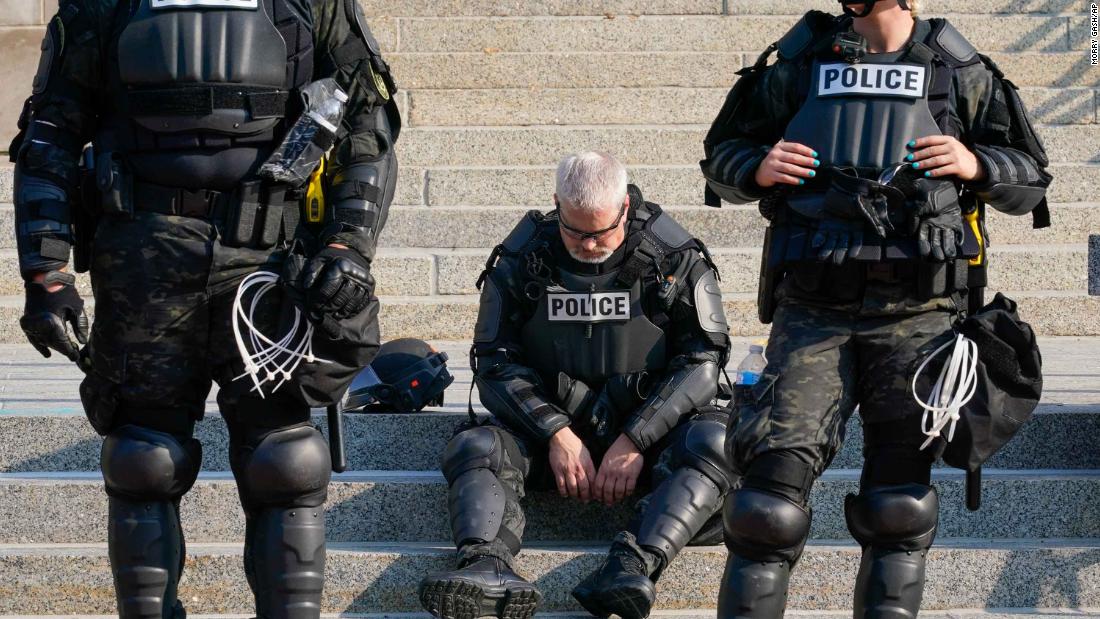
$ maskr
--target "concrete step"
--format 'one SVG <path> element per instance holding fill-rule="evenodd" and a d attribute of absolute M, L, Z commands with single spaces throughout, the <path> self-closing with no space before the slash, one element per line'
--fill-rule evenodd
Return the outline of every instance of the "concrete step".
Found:
<path fill-rule="evenodd" d="M 548 210 L 554 186 L 554 166 L 511 166 L 507 167 L 456 167 L 404 168 L 394 203 L 402 205 L 445 206 L 479 206 L 483 207 L 532 205 Z M 631 181 L 639 186 L 648 199 L 659 204 L 678 205 L 703 205 L 704 181 L 697 165 L 677 165 L 632 166 L 629 171 Z M 1058 164 L 1049 167 L 1054 179 L 1047 193 L 1050 203 L 1093 202 L 1097 199 L 1092 187 L 1100 183 L 1100 164 Z"/>
<path fill-rule="evenodd" d="M 402 132 L 399 145 L 401 165 L 419 167 L 478 167 L 532 165 L 555 165 L 564 154 L 585 149 L 598 148 L 612 152 L 627 165 L 695 164 L 703 156 L 702 143 L 709 124 L 687 125 L 630 125 L 456 127 L 412 127 Z M 1066 125 L 1046 124 L 1037 126 L 1050 160 L 1059 163 L 1100 163 L 1100 125 Z"/>
<path fill-rule="evenodd" d="M 386 338 L 413 337 L 432 339 L 466 340 L 472 336 L 477 315 L 478 299 L 477 295 L 432 295 L 428 296 L 382 296 L 379 318 L 382 332 Z M 1087 336 L 1100 335 L 1100 297 L 1093 297 L 1084 292 L 1003 291 L 1018 302 L 1022 314 L 1038 333 L 1048 336 Z M 766 334 L 769 327 L 760 323 L 757 316 L 756 295 L 751 293 L 728 293 L 723 295 L 725 311 L 731 334 L 737 336 L 753 336 Z M 22 296 L 0 296 L 0 343 L 22 343 L 24 337 L 18 325 L 18 318 L 22 315 L 24 300 Z M 94 309 L 88 308 L 89 317 L 93 317 Z"/>
<path fill-rule="evenodd" d="M 389 54 L 387 59 L 402 89 L 409 91 L 448 89 L 547 88 L 625 88 L 648 87 L 729 88 L 737 78 L 733 73 L 745 64 L 754 63 L 758 52 L 714 52 L 648 51 L 587 53 L 571 51 L 553 52 L 404 52 Z M 1083 69 L 1080 51 L 1062 52 L 995 53 L 990 56 L 1018 87 L 1094 87 L 1100 84 L 1100 75 Z"/>
<path fill-rule="evenodd" d="M 377 282 L 376 294 L 387 296 L 418 296 L 464 294 L 478 294 L 475 285 L 491 249 L 457 249 L 424 248 L 420 249 L 383 249 L 372 263 L 372 272 Z M 990 286 L 995 289 L 1085 292 L 1088 288 L 1087 264 L 1088 254 L 1086 245 L 1021 246 L 1005 245 L 991 250 L 990 255 L 995 267 L 990 269 Z M 724 293 L 755 293 L 757 285 L 756 273 L 760 263 L 760 249 L 719 249 L 711 251 L 723 279 L 719 282 Z M 24 289 L 15 250 L 0 250 L 0 295 L 22 295 Z M 89 274 L 79 274 L 78 285 L 84 294 L 91 294 Z"/>
<path fill-rule="evenodd" d="M 602 16 L 613 18 L 641 15 L 779 15 L 800 16 L 810 8 L 835 12 L 837 7 L 829 0 L 740 0 L 733 2 L 718 0 L 532 0 L 524 2 L 502 2 L 498 0 L 396 0 L 370 1 L 362 0 L 360 3 L 368 17 L 382 16 L 419 17 L 508 16 Z M 962 0 L 922 0 L 920 6 L 921 15 L 929 16 L 948 13 L 966 14 L 973 13 L 994 16 L 999 13 L 1080 14 L 1077 5 L 1065 0 L 1037 4 L 1028 0 L 995 0 L 978 5 Z"/>
<path fill-rule="evenodd" d="M 926 612 L 922 610 L 920 616 L 934 619 L 1072 619 L 1100 617 L 1100 609 L 1040 609 L 1023 608 L 1019 609 L 966 609 Z M 402 619 L 430 619 L 434 616 L 426 612 L 406 612 L 402 613 L 321 613 L 323 618 Z M 712 609 L 654 610 L 649 616 L 658 619 L 710 619 L 716 612 Z M 836 619 L 853 615 L 851 609 L 833 611 L 804 611 L 788 609 L 783 616 L 801 619 Z M 590 619 L 592 615 L 582 610 L 551 612 L 536 612 L 535 617 L 551 619 Z M 245 614 L 234 615 L 214 615 L 188 614 L 194 619 L 249 619 L 255 615 Z M 66 619 L 106 619 L 114 615 L 65 615 Z M 51 616 L 26 615 L 22 616 L 0 615 L 0 619 L 50 619 Z"/>
<path fill-rule="evenodd" d="M 100 441 L 84 419 L 77 391 L 81 373 L 71 364 L 55 359 L 44 359 L 26 344 L 0 346 L 0 437 L 19 437 L 0 442 L 0 472 L 97 471 Z M 1040 343 L 1045 362 L 1045 392 L 1037 414 L 988 465 L 997 469 L 1100 469 L 1100 410 L 1096 397 L 1100 360 L 1095 356 L 1096 338 L 1042 338 Z M 349 467 L 354 470 L 437 470 L 440 456 L 455 427 L 464 421 L 471 376 L 467 361 L 465 342 L 433 342 L 437 349 L 449 353 L 449 368 L 456 380 L 448 390 L 445 405 L 420 414 L 345 415 Z M 216 387 L 207 400 L 208 418 L 197 425 L 196 436 L 204 445 L 203 469 L 210 471 L 228 471 L 226 432 L 214 401 Z M 862 467 L 862 428 L 857 418 L 848 423 L 845 442 L 832 465 L 838 469 Z M 752 340 L 738 337 L 733 343 L 732 363 L 736 365 Z M 474 405 L 480 414 L 485 412 L 474 395 Z M 324 425 L 320 415 L 315 422 Z"/>
<path fill-rule="evenodd" d="M 1100 505 L 1093 499 L 1100 491 L 1100 471 L 1041 471 L 1015 472 L 986 470 L 981 513 L 975 514 L 965 509 L 965 480 L 960 471 L 938 471 L 934 478 L 942 506 L 937 538 L 1065 538 L 1100 537 Z M 335 542 L 432 542 L 450 539 L 445 480 L 439 472 L 363 471 L 336 475 L 330 485 L 326 513 L 328 539 Z M 76 544 L 102 541 L 107 514 L 107 503 L 99 473 L 31 474 L 0 474 L 0 498 L 8 515 L 0 524 L 0 544 Z M 525 539 L 534 542 L 591 541 L 607 540 L 628 526 L 634 501 L 610 508 L 563 499 L 554 492 L 532 491 L 524 501 L 527 523 Z M 228 473 L 203 474 L 182 502 L 183 527 L 189 541 L 201 543 L 243 539 L 245 518 L 239 507 L 236 485 Z M 847 469 L 828 472 L 814 487 L 811 500 L 814 515 L 812 539 L 842 539 L 848 537 L 843 508 L 845 496 L 858 491 L 860 470 Z M 416 518 L 407 518 L 408 513 L 422 514 Z"/>
<path fill-rule="evenodd" d="M 641 88 L 551 88 L 536 84 L 521 88 L 497 88 L 414 90 L 407 93 L 409 106 L 405 117 L 410 126 L 580 125 L 592 124 L 607 125 L 668 124 L 672 117 L 677 123 L 710 124 L 718 112 L 733 81 L 732 75 L 724 86 L 716 88 L 661 87 Z M 1029 88 L 1021 88 L 1021 95 L 1033 119 L 1040 123 L 1086 125 L 1097 123 L 1094 90 L 1089 88 Z M 1066 78 L 1054 76 L 1049 83 L 1055 84 Z"/>
<path fill-rule="evenodd" d="M 413 18 L 397 20 L 398 52 L 489 51 L 513 52 L 646 51 L 737 51 L 758 53 L 789 30 L 795 20 L 790 16 L 735 15 L 718 19 L 711 16 L 633 16 L 613 19 L 601 15 L 566 19 L 548 19 L 544 17 L 479 17 Z M 1078 38 L 1087 38 L 1087 27 L 1077 35 L 1071 34 L 1072 26 L 1083 25 L 1087 18 L 1080 15 L 1005 15 L 992 19 L 987 15 L 951 15 L 952 22 L 982 52 L 1065 51 L 1081 49 L 1070 45 Z M 836 6 L 826 7 L 835 12 Z"/>
<path fill-rule="evenodd" d="M 993 607 L 1100 607 L 1100 544 L 1095 540 L 952 540 L 931 550 L 923 608 L 930 610 Z M 112 613 L 115 605 L 105 545 L 27 547 L 0 545 L 0 590 L 12 592 L 0 598 L 0 613 L 16 614 Z M 328 612 L 398 612 L 421 611 L 416 596 L 416 584 L 428 572 L 452 568 L 452 550 L 436 545 L 391 544 L 377 545 L 334 545 L 328 549 L 324 609 Z M 191 544 L 180 597 L 194 613 L 247 613 L 253 608 L 241 565 L 239 545 Z M 859 563 L 859 548 L 849 544 L 815 543 L 808 546 L 792 577 L 788 607 L 803 610 L 838 610 L 850 608 L 852 586 Z M 568 591 L 601 562 L 605 546 L 560 546 L 525 550 L 517 560 L 517 571 L 536 582 L 546 596 L 541 608 L 546 611 L 577 610 Z M 686 550 L 664 574 L 658 586 L 658 608 L 666 610 L 708 608 L 715 605 L 726 553 L 723 547 L 704 547 Z"/>

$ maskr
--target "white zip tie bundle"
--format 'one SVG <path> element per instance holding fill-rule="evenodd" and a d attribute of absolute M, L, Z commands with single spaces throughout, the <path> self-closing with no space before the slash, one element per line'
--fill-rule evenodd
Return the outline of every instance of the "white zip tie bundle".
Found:
<path fill-rule="evenodd" d="M 264 335 L 255 325 L 255 312 L 265 294 L 277 285 L 279 277 L 273 272 L 258 271 L 245 277 L 238 288 L 233 307 L 233 330 L 238 350 L 245 367 L 245 372 L 233 380 L 238 380 L 248 375 L 254 383 L 253 392 L 258 392 L 261 398 L 265 396 L 262 388 L 265 383 L 279 380 L 269 392 L 273 393 L 291 378 L 292 374 L 302 361 L 328 363 L 329 361 L 315 357 L 312 348 L 313 326 L 303 316 L 299 309 L 295 306 L 293 324 L 284 336 L 277 342 Z M 258 287 L 252 295 L 248 311 L 244 312 L 243 301 L 249 288 Z M 248 334 L 247 340 L 242 335 L 242 323 Z"/>
<path fill-rule="evenodd" d="M 912 383 L 913 397 L 924 410 L 922 425 L 922 432 L 928 437 L 921 447 L 922 450 L 926 448 L 947 429 L 947 441 L 952 440 L 960 414 L 960 409 L 974 396 L 977 385 L 977 371 L 978 353 L 977 344 L 960 333 L 954 340 L 943 345 L 929 355 L 915 373 Z M 921 399 L 917 392 L 917 384 L 919 377 L 930 361 L 943 351 L 953 346 L 950 356 L 943 366 L 937 380 L 933 386 L 927 402 Z"/>

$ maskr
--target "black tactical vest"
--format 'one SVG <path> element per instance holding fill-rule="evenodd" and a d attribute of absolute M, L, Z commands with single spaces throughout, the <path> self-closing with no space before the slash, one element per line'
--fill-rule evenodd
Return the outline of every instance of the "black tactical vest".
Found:
<path fill-rule="evenodd" d="M 109 73 L 113 76 L 115 105 L 104 136 L 96 141 L 113 151 L 123 153 L 138 178 L 167 185 L 210 189 L 229 188 L 249 175 L 282 137 L 287 119 L 293 120 L 301 106 L 295 90 L 309 81 L 313 71 L 312 15 L 308 0 L 138 0 L 133 13 L 122 12 Z"/>
<path fill-rule="evenodd" d="M 810 88 L 804 104 L 788 125 L 783 139 L 811 146 L 818 152 L 823 170 L 832 167 L 851 167 L 859 170 L 863 178 L 872 178 L 891 165 L 901 163 L 909 152 L 905 144 L 917 137 L 942 134 L 928 106 L 933 69 L 931 63 L 918 63 L 902 59 L 883 62 L 873 60 L 851 64 L 842 61 L 817 58 L 812 64 Z"/>
<path fill-rule="evenodd" d="M 637 280 L 628 288 L 616 285 L 617 271 L 587 277 L 559 269 L 556 278 L 561 285 L 545 286 L 541 289 L 535 312 L 521 330 L 521 339 L 528 363 L 546 377 L 561 372 L 590 385 L 597 385 L 614 376 L 663 369 L 667 361 L 665 333 L 650 321 L 643 311 L 642 300 L 643 288 L 641 280 Z"/>

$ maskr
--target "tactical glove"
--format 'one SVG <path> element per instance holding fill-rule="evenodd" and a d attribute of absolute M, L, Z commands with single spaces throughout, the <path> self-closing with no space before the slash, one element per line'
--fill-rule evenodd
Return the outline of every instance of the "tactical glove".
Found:
<path fill-rule="evenodd" d="M 372 298 L 374 283 L 367 260 L 355 250 L 335 247 L 326 247 L 314 256 L 306 265 L 301 277 L 301 290 L 304 294 L 305 307 L 311 321 L 320 326 L 331 335 L 336 332 L 334 322 L 354 317 L 367 308 Z"/>
<path fill-rule="evenodd" d="M 957 191 L 952 182 L 921 180 L 917 181 L 918 193 L 918 201 L 911 220 L 911 227 L 917 239 L 919 251 L 922 258 L 940 262 L 954 259 L 958 254 L 958 249 L 964 242 L 964 225 Z"/>
<path fill-rule="evenodd" d="M 52 270 L 41 282 L 25 282 L 26 297 L 24 314 L 20 320 L 20 325 L 32 346 L 45 357 L 52 357 L 51 349 L 58 351 L 74 362 L 78 360 L 80 346 L 87 343 L 89 334 L 89 322 L 84 310 L 84 303 L 74 285 L 76 279 L 73 275 Z M 48 286 L 60 283 L 62 288 L 54 292 L 48 292 Z"/>
<path fill-rule="evenodd" d="M 811 246 L 818 251 L 817 259 L 823 261 L 831 259 L 835 265 L 841 265 L 846 258 L 856 258 L 863 246 L 864 223 L 862 219 L 825 218 L 819 225 L 816 233 L 811 241 Z"/>

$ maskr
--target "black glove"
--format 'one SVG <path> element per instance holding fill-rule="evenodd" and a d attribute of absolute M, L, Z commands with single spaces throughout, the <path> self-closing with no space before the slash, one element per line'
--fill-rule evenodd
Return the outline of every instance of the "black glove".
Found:
<path fill-rule="evenodd" d="M 84 303 L 74 285 L 75 277 L 70 274 L 54 271 L 47 274 L 42 283 L 25 282 L 26 300 L 24 314 L 20 320 L 20 325 L 32 346 L 45 357 L 52 357 L 51 349 L 57 350 L 74 362 L 78 360 L 80 346 L 88 342 L 89 322 L 84 309 Z M 48 285 L 61 283 L 63 287 L 55 292 L 48 292 Z"/>
<path fill-rule="evenodd" d="M 921 257 L 938 262 L 955 259 L 964 241 L 964 222 L 958 200 L 958 193 L 953 183 L 946 181 L 930 181 L 921 178 L 917 183 L 918 190 L 917 203 L 911 222 L 912 231 L 916 236 Z"/>
<path fill-rule="evenodd" d="M 841 265 L 846 258 L 856 258 L 863 246 L 864 223 L 862 219 L 825 218 L 819 225 L 816 233 L 811 241 L 811 245 L 814 249 L 818 249 L 818 260 L 825 261 L 831 258 L 835 265 Z"/>
<path fill-rule="evenodd" d="M 312 322 L 323 326 L 330 320 L 338 321 L 353 317 L 363 311 L 370 303 L 375 283 L 370 273 L 368 261 L 355 250 L 335 247 L 325 247 L 306 264 L 302 276 L 300 289 L 304 292 L 306 310 Z"/>

